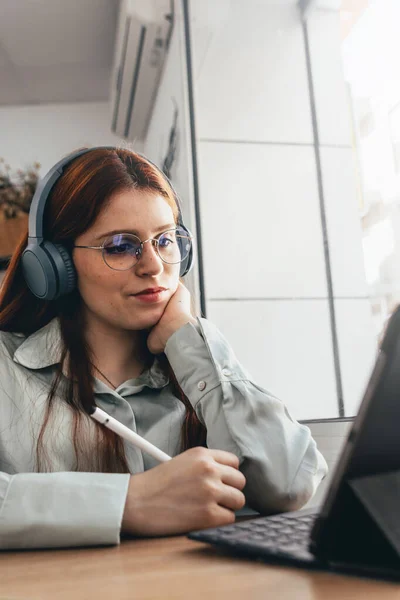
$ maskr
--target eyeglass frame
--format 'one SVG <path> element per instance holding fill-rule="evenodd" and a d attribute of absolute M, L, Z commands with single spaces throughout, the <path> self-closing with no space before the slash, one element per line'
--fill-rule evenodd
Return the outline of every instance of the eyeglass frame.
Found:
<path fill-rule="evenodd" d="M 107 262 L 104 256 L 105 244 L 108 238 L 107 236 L 103 243 L 103 244 L 99 246 L 73 245 L 72 248 L 94 249 L 98 250 L 102 250 L 102 256 L 103 260 L 107 267 L 113 270 L 120 271 L 124 271 L 128 270 L 137 264 L 141 258 L 143 254 L 143 248 L 145 243 L 150 241 L 155 243 L 157 254 L 163 263 L 172 265 L 173 264 L 181 264 L 185 259 L 186 261 L 187 256 L 178 262 L 174 263 L 169 263 L 164 260 L 161 256 L 159 250 L 159 239 L 155 238 L 149 238 L 143 241 L 136 234 L 122 232 L 113 235 L 117 235 L 134 237 L 139 240 L 141 249 L 141 254 L 131 266 L 125 269 L 116 269 L 110 266 Z M 173 229 L 169 229 L 165 231 L 158 234 L 158 238 L 171 231 L 177 231 L 177 228 Z M 194 237 L 189 235 L 181 236 L 189 238 L 192 244 Z"/>

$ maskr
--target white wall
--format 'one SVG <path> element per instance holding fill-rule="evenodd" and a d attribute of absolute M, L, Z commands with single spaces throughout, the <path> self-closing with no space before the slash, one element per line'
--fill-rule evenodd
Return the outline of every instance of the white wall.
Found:
<path fill-rule="evenodd" d="M 296 2 L 220 0 L 218 7 L 210 0 L 190 2 L 192 28 L 201 219 L 208 317 L 218 325 L 232 344 L 236 353 L 258 382 L 283 399 L 295 417 L 316 419 L 338 416 L 338 409 L 324 248 L 304 36 Z M 376 348 L 364 271 L 360 225 L 352 161 L 351 126 L 341 63 L 338 12 L 315 10 L 308 26 L 320 145 L 322 176 L 340 362 L 346 414 L 352 415 L 356 412 Z"/>
<path fill-rule="evenodd" d="M 124 143 L 110 131 L 111 116 L 109 103 L 105 102 L 91 103 L 51 104 L 45 105 L 11 106 L 0 107 L 0 154 L 13 169 L 30 166 L 35 161 L 42 163 L 41 175 L 44 175 L 51 166 L 64 155 L 80 147 L 87 145 L 120 145 Z"/>

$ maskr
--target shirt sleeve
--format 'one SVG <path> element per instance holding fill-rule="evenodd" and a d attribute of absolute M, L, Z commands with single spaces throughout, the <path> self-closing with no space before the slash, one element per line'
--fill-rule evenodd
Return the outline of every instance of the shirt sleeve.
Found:
<path fill-rule="evenodd" d="M 319 451 L 308 427 L 300 424 L 292 418 L 284 404 L 270 393 L 256 384 L 238 361 L 229 345 L 219 330 L 206 319 L 197 319 L 197 325 L 189 323 L 173 334 L 167 342 L 165 352 L 179 384 L 194 408 L 199 419 L 207 428 L 207 444 L 209 448 L 227 450 L 239 457 L 241 469 L 247 480 L 244 492 L 248 506 L 262 513 L 296 510 L 305 504 L 315 492 L 320 482 L 327 472 L 327 464 Z"/>
<path fill-rule="evenodd" d="M 120 543 L 120 533 L 130 474 L 70 472 L 44 473 L 24 473 L 12 475 L 0 472 L 0 549 L 21 549 L 105 545 L 114 545 Z"/>

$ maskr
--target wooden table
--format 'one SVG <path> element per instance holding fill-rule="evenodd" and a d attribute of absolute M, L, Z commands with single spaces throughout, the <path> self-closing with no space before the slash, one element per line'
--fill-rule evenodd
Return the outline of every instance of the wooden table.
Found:
<path fill-rule="evenodd" d="M 99 600 L 151 599 L 220 600 L 338 600 L 400 600 L 400 584 L 389 583 L 274 566 L 228 556 L 210 546 L 183 537 L 123 541 L 120 546 L 95 548 L 35 551 L 0 552 L 0 600 L 10 599 Z"/>

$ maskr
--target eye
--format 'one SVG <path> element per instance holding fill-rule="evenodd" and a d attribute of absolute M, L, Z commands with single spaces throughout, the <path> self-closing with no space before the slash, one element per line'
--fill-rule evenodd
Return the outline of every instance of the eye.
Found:
<path fill-rule="evenodd" d="M 176 243 L 176 238 L 175 231 L 170 231 L 161 235 L 158 239 L 158 244 L 160 248 L 165 248 L 175 243 Z"/>
<path fill-rule="evenodd" d="M 122 254 L 127 252 L 132 251 L 133 246 L 129 243 L 124 243 L 122 244 L 114 245 L 105 247 L 105 252 L 110 255 L 115 254 Z"/>
<path fill-rule="evenodd" d="M 104 247 L 104 252 L 108 255 L 122 255 L 127 254 L 136 255 L 140 250 L 140 242 L 129 238 L 118 236 L 114 236 L 105 242 Z"/>

